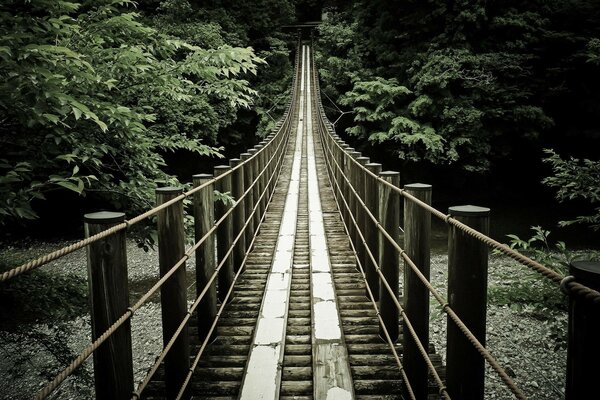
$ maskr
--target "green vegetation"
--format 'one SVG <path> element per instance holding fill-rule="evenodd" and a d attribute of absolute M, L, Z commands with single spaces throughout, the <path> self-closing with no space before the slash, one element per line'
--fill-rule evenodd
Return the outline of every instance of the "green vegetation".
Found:
<path fill-rule="evenodd" d="M 544 148 L 554 148 L 558 154 L 595 159 L 594 151 L 600 144 L 600 134 L 596 117 L 600 111 L 600 12 L 596 2 L 589 0 L 546 1 L 536 0 L 495 2 L 463 1 L 394 2 L 387 0 L 367 1 L 357 0 L 345 3 L 339 2 L 327 10 L 327 19 L 320 29 L 318 47 L 323 91 L 336 102 L 353 111 L 353 121 L 348 117 L 342 120 L 354 146 L 360 150 L 371 148 L 385 152 L 387 160 L 397 160 L 398 168 L 433 165 L 453 168 L 454 174 L 485 174 L 509 167 L 505 179 L 537 174 L 528 178 L 540 181 L 544 175 L 555 174 L 545 182 L 563 188 L 574 175 L 565 176 L 566 163 L 557 163 L 558 157 L 550 157 L 551 171 L 541 163 Z M 594 195 L 600 187 L 600 175 L 595 169 L 587 179 L 592 192 L 576 189 L 578 196 L 595 202 Z M 577 221 L 597 225 L 597 217 L 581 217 Z M 561 189 L 557 198 L 564 200 Z M 575 193 L 567 188 L 568 197 Z M 591 161 L 584 164 L 591 169 Z"/>
<path fill-rule="evenodd" d="M 241 135 L 227 132 L 243 110 L 248 109 L 256 102 L 259 118 L 272 103 L 273 95 L 289 84 L 288 44 L 280 37 L 264 34 L 291 16 L 291 10 L 280 16 L 281 2 L 265 1 L 259 9 L 251 2 L 238 6 L 236 15 L 224 13 L 226 8 L 202 9 L 185 1 L 171 0 L 143 5 L 139 10 L 132 0 L 105 0 L 90 2 L 32 0 L 3 2 L 0 11 L 0 145 L 0 225 L 37 217 L 36 206 L 41 206 L 50 192 L 70 191 L 129 213 L 138 213 L 152 204 L 154 188 L 158 185 L 177 184 L 177 179 L 166 171 L 165 154 L 172 152 L 187 152 L 209 157 L 221 157 L 223 146 L 241 141 Z M 274 74 L 256 79 L 257 73 L 266 71 L 266 60 L 274 66 Z M 263 116 L 261 124 L 263 131 L 269 128 Z"/>
<path fill-rule="evenodd" d="M 556 284 L 548 279 L 542 277 L 536 272 L 517 265 L 512 268 L 506 269 L 504 275 L 495 277 L 501 284 L 489 287 L 490 303 L 498 305 L 506 305 L 520 312 L 525 306 L 533 307 L 535 312 L 542 313 L 547 309 L 559 308 L 566 311 L 567 303 L 567 296 L 561 292 Z M 573 252 L 568 249 L 565 243 L 561 241 L 553 242 L 549 239 L 551 232 L 539 226 L 530 227 L 533 233 L 529 240 L 522 239 L 515 235 L 508 235 L 510 242 L 510 247 L 522 253 L 564 276 L 569 275 L 568 267 L 571 262 L 578 259 L 595 260 L 600 259 L 600 255 L 597 251 Z M 501 252 L 495 251 L 494 256 L 500 256 Z M 496 270 L 489 273 L 496 274 Z"/>

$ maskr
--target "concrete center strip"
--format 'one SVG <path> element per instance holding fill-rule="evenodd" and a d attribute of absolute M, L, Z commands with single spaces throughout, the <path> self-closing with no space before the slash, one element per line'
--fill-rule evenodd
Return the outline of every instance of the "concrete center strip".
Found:
<path fill-rule="evenodd" d="M 344 340 L 332 276 L 332 272 L 325 230 L 316 165 L 312 123 L 312 103 L 308 100 L 306 113 L 307 145 L 308 205 L 309 215 L 312 319 L 313 375 L 314 399 L 319 400 L 347 400 L 354 399 L 353 383 L 349 364 L 348 355 Z M 306 96 L 310 100 L 312 85 L 308 84 Z M 306 58 L 309 65 L 310 54 L 307 50 Z M 307 81 L 310 82 L 311 75 L 307 75 Z"/>
<path fill-rule="evenodd" d="M 287 321 L 293 259 L 297 220 L 299 197 L 302 151 L 304 102 L 308 97 L 305 87 L 308 83 L 304 72 L 309 69 L 307 61 L 307 46 L 302 47 L 302 71 L 299 110 L 299 116 L 290 182 L 286 199 L 279 233 L 272 266 L 269 273 L 260 313 L 255 330 L 254 337 L 240 392 L 239 399 L 248 400 L 275 400 L 279 398 Z"/>

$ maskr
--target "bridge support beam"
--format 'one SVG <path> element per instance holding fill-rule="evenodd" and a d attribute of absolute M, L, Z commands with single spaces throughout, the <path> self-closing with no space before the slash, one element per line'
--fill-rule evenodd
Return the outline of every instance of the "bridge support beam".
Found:
<path fill-rule="evenodd" d="M 485 346 L 486 338 L 487 280 L 488 260 L 488 248 L 486 244 L 470 236 L 451 224 L 449 228 L 448 251 L 448 301 L 450 306 L 480 342 Z M 452 398 L 480 400 L 484 399 L 484 359 L 452 320 L 448 316 L 447 329 L 447 384 L 448 392 Z M 449 208 L 449 213 L 452 217 L 486 235 L 489 235 L 489 209 L 475 206 L 457 206 Z"/>
<path fill-rule="evenodd" d="M 205 236 L 214 226 L 214 184 L 210 184 L 195 193 L 193 198 L 195 226 L 195 238 L 196 242 Z M 200 295 L 208 283 L 214 273 L 216 268 L 215 255 L 215 234 L 213 233 L 208 236 L 203 244 L 196 249 L 196 296 Z M 198 335 L 201 342 L 206 338 L 217 313 L 217 303 L 216 280 L 214 280 L 208 288 L 197 309 L 198 325 Z M 214 176 L 210 174 L 199 174 L 193 176 L 193 181 L 194 187 L 198 187 L 210 181 Z"/>
<path fill-rule="evenodd" d="M 566 390 L 565 394 L 566 400 L 589 398 L 590 394 L 597 392 L 597 381 L 600 374 L 600 368 L 598 362 L 600 358 L 600 320 L 597 314 L 599 305 L 579 294 L 570 294 L 569 306 L 568 348 L 567 357 Z M 575 281 L 600 292 L 600 262 L 584 261 L 576 261 L 571 263 L 569 270 Z"/>
<path fill-rule="evenodd" d="M 223 302 L 232 283 L 234 278 L 234 273 L 233 252 L 228 253 L 232 245 L 233 239 L 233 229 L 232 216 L 231 214 L 222 221 L 222 222 L 217 228 L 217 258 L 218 262 L 221 267 L 218 277 L 218 296 L 220 301 Z M 215 186 L 216 190 L 223 194 L 232 192 L 232 186 L 231 173 L 218 180 Z M 215 217 L 218 222 L 228 211 L 231 207 L 230 203 L 225 204 L 222 200 L 215 203 Z M 214 168 L 214 176 L 218 177 L 228 172 L 231 168 L 225 164 Z"/>
<path fill-rule="evenodd" d="M 399 262 L 400 256 L 392 243 L 380 232 L 378 233 L 379 242 L 379 265 L 384 278 L 391 290 L 391 294 L 386 286 L 385 282 L 381 282 L 380 289 L 380 311 L 383 322 L 392 341 L 397 341 L 399 334 L 399 311 L 394 300 L 398 300 L 399 294 Z M 384 230 L 397 242 L 399 241 L 399 209 L 400 205 L 399 194 L 386 185 L 380 183 L 379 188 L 379 217 L 380 223 Z M 392 171 L 385 171 L 380 173 L 380 177 L 386 181 L 397 187 L 399 186 L 400 176 L 398 172 Z M 385 339 L 384 329 L 380 326 L 380 336 Z"/>
<path fill-rule="evenodd" d="M 122 230 L 107 237 L 90 244 L 87 248 L 88 282 L 91 310 L 92 340 L 96 340 L 100 336 L 118 319 L 126 313 L 129 303 L 126 245 L 126 232 Z M 106 399 L 129 399 L 133 388 L 133 374 L 131 332 L 130 321 L 128 320 L 94 352 L 93 357 L 96 398 L 101 400 Z M 98 212 L 84 215 L 85 237 L 89 237 L 118 224 L 125 220 L 125 214 L 114 212 Z"/>
<path fill-rule="evenodd" d="M 404 247 L 407 255 L 414 263 L 428 281 L 430 277 L 431 213 L 409 199 L 404 198 Z M 410 267 L 405 261 L 404 266 L 404 307 L 406 315 L 424 348 L 428 350 L 429 336 L 429 291 Z M 427 365 L 411 334 L 405 328 L 403 336 L 404 347 L 403 358 L 403 363 L 414 394 L 417 400 L 428 399 L 428 370 Z M 432 198 L 432 189 L 431 185 L 415 183 L 403 186 L 407 193 L 430 205 Z M 406 391 L 405 397 L 409 397 Z"/>
<path fill-rule="evenodd" d="M 185 238 L 183 206 L 182 201 L 178 201 L 165 209 L 160 211 L 157 216 L 159 263 L 161 277 L 167 274 L 184 256 L 185 248 Z M 166 348 L 187 313 L 187 292 L 185 262 L 176 271 L 161 287 L 161 302 L 163 333 L 163 343 Z M 176 398 L 189 370 L 190 364 L 190 344 L 187 323 L 173 344 L 165 359 L 165 380 L 168 400 Z M 157 206 L 169 201 L 181 194 L 183 190 L 177 187 L 166 187 L 156 189 Z M 189 393 L 185 393 L 183 399 L 189 399 Z"/>

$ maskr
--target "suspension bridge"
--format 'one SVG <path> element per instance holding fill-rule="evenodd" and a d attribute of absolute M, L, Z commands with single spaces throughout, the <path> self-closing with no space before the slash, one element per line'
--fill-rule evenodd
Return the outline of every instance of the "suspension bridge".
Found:
<path fill-rule="evenodd" d="M 187 191 L 177 187 L 157 188 L 157 206 L 128 220 L 122 213 L 102 212 L 85 215 L 86 239 L 1 274 L 0 284 L 80 249 L 87 248 L 93 340 L 72 363 L 39 391 L 36 398 L 47 398 L 87 359 L 93 356 L 96 393 L 98 399 L 358 399 L 484 399 L 484 365 L 488 363 L 516 399 L 527 398 L 485 346 L 486 287 L 488 248 L 496 249 L 555 283 L 570 296 L 569 354 L 566 388 L 567 400 L 586 398 L 595 383 L 589 361 L 600 358 L 597 342 L 600 298 L 597 262 L 573 263 L 567 278 L 489 237 L 489 209 L 472 206 L 451 207 L 446 213 L 431 207 L 431 185 L 417 183 L 400 186 L 398 171 L 382 171 L 382 166 L 353 150 L 336 134 L 323 109 L 312 45 L 298 41 L 291 97 L 285 114 L 265 141 L 209 174 L 194 175 L 194 187 Z M 128 228 L 155 215 L 157 219 L 160 279 L 133 305 L 129 304 L 125 236 Z M 130 318 L 157 292 L 161 293 L 163 349 L 143 380 L 133 386 Z M 441 294 L 429 283 L 431 216 L 445 221 L 449 228 L 448 295 Z M 446 365 L 429 342 L 430 296 L 448 318 Z M 194 243 L 185 249 L 184 199 L 193 202 Z M 185 264 L 195 255 L 195 301 L 188 302 Z M 215 202 L 215 191 L 232 194 L 233 202 Z M 404 240 L 400 241 L 399 225 L 404 226 Z"/>

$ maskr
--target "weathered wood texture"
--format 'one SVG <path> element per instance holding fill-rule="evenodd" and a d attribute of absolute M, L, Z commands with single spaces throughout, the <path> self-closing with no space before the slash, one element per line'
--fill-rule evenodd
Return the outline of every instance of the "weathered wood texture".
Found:
<path fill-rule="evenodd" d="M 179 201 L 159 212 L 157 218 L 159 264 L 161 277 L 167 274 L 184 256 L 185 248 L 185 235 L 183 219 L 183 203 Z M 171 340 L 187 313 L 187 288 L 185 270 L 185 262 L 176 271 L 161 287 L 161 306 L 163 330 L 163 341 L 164 347 Z M 183 329 L 165 357 L 166 383 L 167 398 L 172 399 L 176 398 L 188 372 L 190 364 L 190 356 L 188 327 L 186 324 Z M 157 205 L 161 205 L 184 192 L 181 188 L 167 187 L 156 189 L 156 196 Z M 189 390 L 182 398 L 189 399 Z"/>
<path fill-rule="evenodd" d="M 206 238 L 204 243 L 195 252 L 196 260 L 196 296 L 198 296 L 206 289 L 206 292 L 197 309 L 199 339 L 202 340 L 206 337 L 215 318 L 217 313 L 217 302 L 216 279 L 206 288 L 207 284 L 215 272 L 216 267 L 215 250 L 215 234 L 213 233 Z M 194 194 L 193 202 L 194 206 L 194 214 L 195 238 L 196 242 L 208 234 L 214 225 L 214 184 L 209 184 Z M 195 187 L 205 184 L 213 178 L 213 175 L 207 174 L 193 175 L 193 183 Z"/>
<path fill-rule="evenodd" d="M 233 241 L 233 218 L 230 213 L 217 228 L 217 266 L 222 264 L 218 278 L 218 298 L 222 303 L 233 281 L 234 273 L 234 261 L 233 252 L 229 251 Z M 215 185 L 215 189 L 222 194 L 231 193 L 232 189 L 232 185 L 231 174 L 221 178 Z M 231 207 L 231 204 L 228 202 L 217 200 L 214 205 L 215 209 L 215 217 L 218 223 Z M 214 173 L 215 177 L 223 175 L 232 169 L 224 165 L 214 167 Z"/>
<path fill-rule="evenodd" d="M 383 277 L 390 287 L 392 294 L 386 287 L 383 281 L 380 284 L 380 310 L 382 318 L 387 329 L 388 334 L 393 341 L 397 340 L 399 333 L 398 329 L 399 311 L 393 299 L 399 299 L 399 254 L 391 242 L 379 231 L 379 265 L 381 269 Z M 399 194 L 391 190 L 389 186 L 379 183 L 379 220 L 383 228 L 395 241 L 399 241 Z M 380 173 L 381 178 L 395 186 L 399 186 L 399 173 L 394 171 L 385 171 Z M 383 326 L 380 332 L 380 337 L 385 337 Z"/>
<path fill-rule="evenodd" d="M 426 279 L 430 279 L 431 213 L 406 197 L 404 203 L 404 246 L 406 253 Z M 429 291 L 409 265 L 405 261 L 404 266 L 404 290 L 403 294 L 405 313 L 420 341 L 425 347 L 429 342 Z M 409 382 L 417 400 L 426 399 L 428 395 L 428 370 L 427 365 L 421 354 L 413 337 L 408 332 L 404 337 L 404 353 L 403 362 Z M 407 192 L 427 204 L 431 204 L 432 196 L 431 185 L 421 184 L 410 184 L 403 187 Z"/>
<path fill-rule="evenodd" d="M 87 246 L 89 298 L 91 309 L 92 340 L 96 340 L 100 336 L 118 319 L 124 314 L 129 306 L 126 245 L 125 231 L 121 231 Z M 96 397 L 100 399 L 125 399 L 129 397 L 133 388 L 133 376 L 131 334 L 130 320 L 126 322 L 95 351 L 93 356 Z M 125 220 L 125 214 L 112 212 L 99 212 L 84 215 L 86 237 L 92 236 Z"/>
<path fill-rule="evenodd" d="M 450 306 L 480 342 L 485 346 L 486 335 L 487 285 L 488 249 L 486 244 L 472 237 L 454 226 L 450 226 L 448 242 L 448 301 Z M 452 320 L 448 316 L 447 329 L 447 382 L 448 392 L 451 397 L 477 400 L 484 398 L 484 359 Z M 487 235 L 489 231 L 489 209 L 475 206 L 458 206 L 449 208 L 449 214 L 461 222 Z"/>

